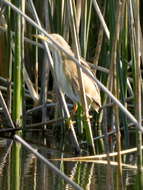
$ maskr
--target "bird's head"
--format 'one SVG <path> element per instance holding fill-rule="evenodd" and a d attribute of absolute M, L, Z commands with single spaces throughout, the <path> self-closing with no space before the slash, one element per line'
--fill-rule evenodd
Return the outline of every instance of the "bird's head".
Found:
<path fill-rule="evenodd" d="M 71 48 L 66 41 L 61 35 L 55 33 L 49 34 L 48 35 L 49 37 L 42 35 L 32 35 L 36 38 L 47 42 L 49 46 L 57 50 L 61 49 L 59 48 L 61 47 L 67 51 L 68 53 L 72 55 L 73 53 L 71 49 Z"/>

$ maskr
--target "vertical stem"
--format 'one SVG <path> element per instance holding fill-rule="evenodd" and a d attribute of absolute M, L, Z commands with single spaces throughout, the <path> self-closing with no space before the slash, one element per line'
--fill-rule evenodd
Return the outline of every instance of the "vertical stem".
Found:
<path fill-rule="evenodd" d="M 20 181 L 21 183 L 21 144 L 19 143 L 14 143 L 12 147 L 12 152 L 11 156 L 12 154 L 11 161 L 11 174 L 12 174 L 10 178 L 10 189 L 13 190 L 17 190 L 21 189 L 20 186 L 21 186 Z"/>
<path fill-rule="evenodd" d="M 136 117 L 141 128 L 142 124 L 141 111 L 141 107 L 142 103 L 141 98 L 141 81 L 140 64 L 140 53 L 141 55 L 140 42 L 141 37 L 140 34 L 140 14 L 139 16 L 140 10 L 140 1 L 138 0 L 136 0 L 135 9 L 135 17 L 136 25 L 135 23 L 136 31 L 136 73 L 135 88 L 136 106 Z M 142 171 L 142 152 L 141 148 L 142 144 L 142 133 L 139 131 L 137 131 L 137 147 L 138 151 L 137 156 L 138 176 L 138 189 L 142 189 L 143 188 Z"/>
<path fill-rule="evenodd" d="M 23 78 L 24 74 L 23 76 L 24 59 L 25 55 L 24 51 L 25 53 L 24 49 L 25 45 L 24 47 L 24 39 L 25 25 L 25 20 L 22 16 L 21 18 L 21 65 L 22 63 L 21 67 L 21 71 L 22 73 L 21 77 L 22 85 L 21 83 L 22 90 L 21 88 L 22 97 L 24 97 L 24 87 L 25 87 L 24 85 Z M 25 12 L 25 0 L 22 0 L 21 2 L 21 6 L 22 12 L 26 13 Z M 25 109 L 26 109 L 24 102 L 24 98 L 22 98 L 22 112 L 25 113 Z M 22 123 L 24 124 L 25 120 L 24 113 L 23 115 L 23 119 Z"/>
<path fill-rule="evenodd" d="M 81 6 L 82 10 L 85 10 L 81 12 L 81 31 L 82 31 L 80 35 L 81 35 L 80 39 L 81 49 L 81 54 L 85 59 L 86 55 L 86 41 L 87 43 L 86 39 L 87 40 L 86 36 L 86 32 L 87 20 L 87 0 L 86 0 L 82 1 L 82 2 Z"/>
<path fill-rule="evenodd" d="M 81 6 L 82 2 L 83 1 L 79 0 L 76 2 L 76 21 L 77 35 L 79 36 L 80 27 L 81 13 Z"/>
<path fill-rule="evenodd" d="M 49 65 L 47 63 L 47 54 L 45 53 L 43 62 L 42 71 L 41 87 L 41 102 L 43 106 L 42 109 L 42 122 L 45 122 L 47 119 L 47 113 L 46 115 L 47 111 L 46 106 L 47 97 L 48 85 L 49 69 Z M 42 126 L 45 128 L 46 128 L 46 125 Z"/>
<path fill-rule="evenodd" d="M 38 68 L 39 70 L 38 65 L 38 46 L 36 46 L 35 49 L 35 90 L 38 95 Z M 37 28 L 36 30 L 36 36 L 38 33 Z M 38 42 L 38 39 L 36 39 L 36 42 Z"/>
<path fill-rule="evenodd" d="M 119 96 L 118 88 L 117 75 L 117 64 L 116 66 L 117 58 L 117 49 L 119 41 L 120 31 L 121 14 L 123 6 L 123 2 L 120 0 L 119 1 L 117 4 L 116 20 L 114 36 L 113 41 L 113 43 L 111 55 L 111 59 L 113 71 L 113 79 L 113 93 L 117 99 Z M 118 170 L 117 187 L 118 189 L 122 189 L 123 187 L 122 180 L 122 176 L 121 155 L 120 153 L 121 149 L 120 131 L 119 122 L 119 109 L 117 105 L 114 106 L 115 119 L 116 123 L 115 125 L 117 133 L 116 132 L 117 138 L 117 146 L 118 158 L 117 156 L 118 162 Z"/>
<path fill-rule="evenodd" d="M 101 53 L 102 44 L 103 40 L 103 36 L 104 32 L 102 25 L 100 23 L 100 28 L 99 29 L 97 43 L 95 51 L 95 56 L 94 57 L 93 64 L 98 65 L 99 58 Z M 103 16 L 105 16 L 106 2 L 105 0 L 103 11 Z"/>
<path fill-rule="evenodd" d="M 13 73 L 14 81 L 14 85 L 13 102 L 13 113 L 12 111 L 13 118 L 17 125 L 22 126 L 22 117 L 23 107 L 22 84 L 23 84 L 22 77 L 22 68 L 21 51 L 21 16 L 17 14 L 15 16 L 15 53 L 14 68 Z M 14 1 L 14 3 L 20 10 L 21 8 L 21 0 L 16 0 L 18 1 Z"/>
<path fill-rule="evenodd" d="M 8 58 L 9 64 L 8 62 L 9 66 L 9 72 L 8 76 L 9 74 L 8 81 L 9 81 L 8 88 L 8 94 L 7 103 L 10 114 L 11 114 L 12 108 L 12 84 L 11 86 L 12 78 L 12 53 L 11 46 L 13 42 L 13 39 L 11 35 L 12 26 L 11 19 L 11 7 L 8 7 L 8 11 L 7 9 L 8 15 L 8 47 L 9 45 L 8 50 Z"/>

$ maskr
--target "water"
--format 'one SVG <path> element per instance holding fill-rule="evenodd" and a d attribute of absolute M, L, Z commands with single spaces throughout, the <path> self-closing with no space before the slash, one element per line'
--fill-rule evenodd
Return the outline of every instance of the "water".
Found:
<path fill-rule="evenodd" d="M 54 173 L 31 153 L 18 143 L 20 150 L 15 153 L 17 154 L 19 152 L 18 160 L 17 158 L 12 156 L 15 154 L 14 150 L 15 143 L 12 143 L 12 140 L 8 139 L 0 139 L 0 190 L 61 190 L 72 190 L 73 188 L 69 185 L 64 182 L 61 178 Z M 80 162 L 72 162 L 54 161 L 50 160 L 55 165 L 70 178 L 80 185 L 83 189 L 88 190 L 106 190 L 110 185 L 110 189 L 116 189 L 116 182 L 117 166 L 111 166 L 110 170 L 106 165 L 94 163 Z M 70 152 L 66 150 L 63 154 L 61 150 L 61 146 L 59 142 L 55 142 L 52 136 L 44 139 L 36 135 L 31 137 L 30 135 L 26 139 L 30 142 L 32 146 L 44 156 L 49 159 L 65 157 L 69 157 L 74 156 Z M 123 168 L 124 184 L 124 188 L 132 190 L 132 189 L 136 189 L 136 175 L 137 173 L 135 169 L 131 169 Z M 14 173 L 16 173 L 13 167 L 13 162 L 20 163 L 18 166 L 20 170 L 19 176 Z"/>

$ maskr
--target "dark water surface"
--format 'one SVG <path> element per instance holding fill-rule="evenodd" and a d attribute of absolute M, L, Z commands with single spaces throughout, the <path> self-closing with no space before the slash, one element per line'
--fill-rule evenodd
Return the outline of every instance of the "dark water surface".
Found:
<path fill-rule="evenodd" d="M 19 147 L 19 151 L 13 151 L 15 145 L 10 139 L 6 139 L 0 138 L 0 190 L 62 190 L 72 190 L 73 188 L 69 185 L 65 183 L 62 179 L 53 172 L 44 164 L 40 161 L 30 152 L 18 143 L 16 143 Z M 106 190 L 110 185 L 110 189 L 116 189 L 116 182 L 117 166 L 111 166 L 110 170 L 106 165 L 94 163 L 77 162 L 50 161 L 69 177 L 81 186 L 84 190 Z M 61 146 L 60 142 L 54 142 L 54 138 L 50 137 L 44 139 L 37 136 L 38 135 L 26 137 L 27 141 L 44 156 L 49 159 L 55 158 L 68 157 L 74 156 L 66 150 L 63 154 L 61 151 Z M 124 182 L 124 189 L 135 189 L 136 183 L 136 173 L 137 173 L 135 169 L 129 169 L 123 168 Z M 17 162 L 21 163 L 17 166 L 20 170 L 20 174 L 16 175 L 16 170 L 13 169 L 13 162 Z M 16 154 L 17 155 L 19 159 L 16 158 Z M 14 180 L 16 182 L 11 182 Z"/>

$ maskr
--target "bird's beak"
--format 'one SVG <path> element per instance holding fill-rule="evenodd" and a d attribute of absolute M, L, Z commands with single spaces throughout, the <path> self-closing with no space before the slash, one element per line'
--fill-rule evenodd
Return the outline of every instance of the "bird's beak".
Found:
<path fill-rule="evenodd" d="M 38 34 L 39 35 L 31 35 L 37 39 L 43 40 L 49 42 L 49 40 L 46 36 Z"/>

